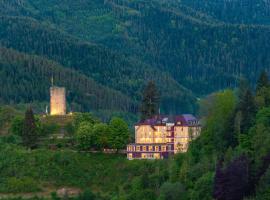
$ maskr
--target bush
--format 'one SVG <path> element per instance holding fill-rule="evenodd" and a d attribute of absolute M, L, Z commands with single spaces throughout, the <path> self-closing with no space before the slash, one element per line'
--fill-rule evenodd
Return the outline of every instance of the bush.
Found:
<path fill-rule="evenodd" d="M 4 188 L 5 186 L 5 192 L 13 193 L 30 192 L 35 192 L 40 191 L 40 187 L 39 189 L 37 182 L 33 179 L 29 177 L 19 178 L 13 177 L 11 178 L 7 178 L 6 182 Z"/>

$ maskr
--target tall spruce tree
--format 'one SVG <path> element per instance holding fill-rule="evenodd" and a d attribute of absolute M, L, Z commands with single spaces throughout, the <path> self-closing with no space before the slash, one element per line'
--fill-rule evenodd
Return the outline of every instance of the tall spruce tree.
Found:
<path fill-rule="evenodd" d="M 269 80 L 268 75 L 266 71 L 262 71 L 262 73 L 261 73 L 259 78 L 257 82 L 256 93 L 257 93 L 264 87 L 269 87 L 270 83 L 269 85 Z"/>
<path fill-rule="evenodd" d="M 156 114 L 158 114 L 160 99 L 160 95 L 158 90 L 154 82 L 152 81 L 150 81 L 147 85 L 143 93 L 143 98 L 141 106 L 141 119 L 143 120 L 151 117 Z"/>
<path fill-rule="evenodd" d="M 243 92 L 243 96 L 239 97 L 239 102 L 237 107 L 237 111 L 240 117 L 239 122 L 239 132 L 242 133 L 247 133 L 249 128 L 252 126 L 256 112 L 256 106 L 253 94 L 249 88 L 248 88 Z"/>
<path fill-rule="evenodd" d="M 38 136 L 37 131 L 34 115 L 33 111 L 31 107 L 30 107 L 26 110 L 25 115 L 23 129 L 22 136 L 23 144 L 27 147 L 32 148 L 36 147 L 37 143 Z"/>
<path fill-rule="evenodd" d="M 259 109 L 261 108 L 270 106 L 270 85 L 268 75 L 265 71 L 263 71 L 260 76 L 258 80 L 256 90 L 256 94 L 255 98 L 257 107 Z"/>

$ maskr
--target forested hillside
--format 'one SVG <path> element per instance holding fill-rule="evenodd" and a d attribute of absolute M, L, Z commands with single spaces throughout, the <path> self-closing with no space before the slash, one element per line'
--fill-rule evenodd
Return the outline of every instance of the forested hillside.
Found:
<path fill-rule="evenodd" d="M 269 70 L 270 35 L 269 18 L 269 2 L 258 0 L 254 2 L 241 0 L 233 1 L 191 1 L 139 0 L 135 1 L 127 0 L 82 0 L 74 1 L 70 0 L 58 1 L 30 0 L 1 0 L 0 4 L 1 16 L 0 43 L 4 46 L 28 53 L 43 56 L 60 63 L 65 67 L 69 67 L 79 71 L 102 85 L 118 90 L 137 101 L 141 99 L 139 94 L 147 81 L 153 79 L 157 82 L 162 94 L 162 111 L 172 113 L 194 111 L 195 96 L 200 96 L 229 87 L 236 87 L 241 76 L 246 76 L 254 86 L 259 73 L 263 69 Z"/>
<path fill-rule="evenodd" d="M 54 82 L 59 85 L 67 87 L 68 95 L 68 100 L 72 110 L 82 110 L 87 111 L 100 109 L 125 111 L 130 112 L 136 112 L 137 108 L 137 104 L 133 100 L 117 91 L 102 86 L 86 76 L 72 70 L 65 68 L 59 64 L 49 60 L 36 56 L 19 53 L 13 50 L 4 48 L 0 48 L 0 85 L 1 83 L 0 97 L 1 103 L 26 103 L 36 101 L 44 102 L 45 101 L 49 101 L 49 88 L 51 84 L 51 77 L 54 77 Z"/>
<path fill-rule="evenodd" d="M 209 1 L 191 0 L 193 1 L 187 0 L 175 0 L 185 5 L 189 6 L 195 9 L 208 14 L 225 22 L 237 24 L 259 24 L 270 25 L 270 2 L 267 0 L 239 0 L 229 1 L 213 0 Z"/>
<path fill-rule="evenodd" d="M 183 87 L 168 75 L 139 61 L 132 58 L 128 59 L 118 53 L 114 53 L 103 47 L 81 41 L 44 24 L 40 24 L 35 20 L 29 18 L 9 17 L 1 17 L 0 23 L 1 27 L 0 34 L 0 44 L 6 47 L 15 49 L 26 53 L 39 55 L 49 58 L 58 62 L 65 66 L 78 71 L 104 85 L 118 90 L 131 97 L 136 101 L 140 99 L 140 92 L 147 80 L 155 80 L 160 88 L 164 106 L 169 101 L 171 102 L 170 107 L 162 107 L 168 112 L 194 112 L 195 99 L 189 91 Z"/>
<path fill-rule="evenodd" d="M 61 1 L 26 0 L 14 1 L 3 12 L 9 15 L 22 16 L 28 16 L 62 29 L 72 35 L 88 41 L 103 45 L 121 54 L 132 56 L 134 62 L 146 63 L 169 74 L 172 79 L 191 90 L 197 95 L 204 95 L 214 91 L 228 87 L 235 87 L 241 75 L 245 75 L 254 84 L 260 71 L 264 69 L 269 69 L 269 58 L 270 46 L 268 38 L 270 31 L 269 26 L 249 25 L 250 24 L 268 24 L 269 18 L 269 3 L 262 1 L 253 2 L 240 0 L 234 1 L 159 1 L 155 0 L 149 1 L 111 0 L 104 1 L 100 0 L 91 1 L 82 0 L 74 2 L 69 0 Z M 254 17 L 255 22 L 251 23 Z M 255 23 L 257 19 L 260 23 Z M 238 22 L 233 25 L 233 21 Z M 148 67 L 143 66 L 143 70 Z M 248 9 L 252 8 L 253 12 Z"/>

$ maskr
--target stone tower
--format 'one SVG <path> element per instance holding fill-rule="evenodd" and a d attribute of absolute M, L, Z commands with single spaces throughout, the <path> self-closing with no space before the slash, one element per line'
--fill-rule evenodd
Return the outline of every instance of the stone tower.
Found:
<path fill-rule="evenodd" d="M 66 91 L 64 87 L 60 87 L 52 86 L 50 89 L 50 115 L 66 115 Z"/>

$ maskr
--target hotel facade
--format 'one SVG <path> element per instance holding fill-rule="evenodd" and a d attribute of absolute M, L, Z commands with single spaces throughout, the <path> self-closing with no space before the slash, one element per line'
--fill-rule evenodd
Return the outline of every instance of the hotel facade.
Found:
<path fill-rule="evenodd" d="M 127 145 L 127 157 L 129 160 L 136 159 L 160 159 L 167 158 L 171 155 L 187 151 L 189 143 L 200 135 L 201 127 L 198 120 L 192 115 L 188 114 L 177 116 L 164 116 L 158 115 L 140 122 L 135 125 L 135 143 Z"/>

